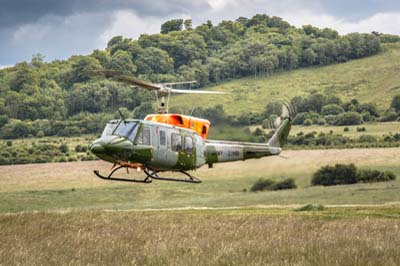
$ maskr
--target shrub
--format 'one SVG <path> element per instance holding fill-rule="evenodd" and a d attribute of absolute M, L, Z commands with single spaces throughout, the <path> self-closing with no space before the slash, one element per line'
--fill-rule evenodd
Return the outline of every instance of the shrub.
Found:
<path fill-rule="evenodd" d="M 380 120 L 381 122 L 396 121 L 398 117 L 397 113 L 396 112 L 393 108 L 388 109 L 386 112 L 385 112 L 383 117 Z"/>
<path fill-rule="evenodd" d="M 41 130 L 37 132 L 36 137 L 40 138 L 44 137 L 44 132 Z"/>
<path fill-rule="evenodd" d="M 69 148 L 67 144 L 64 143 L 59 146 L 59 150 L 63 153 L 67 153 L 69 150 Z"/>
<path fill-rule="evenodd" d="M 322 108 L 321 113 L 326 116 L 327 115 L 336 115 L 340 114 L 344 112 L 344 109 L 340 106 L 336 104 L 330 104 L 326 105 Z"/>
<path fill-rule="evenodd" d="M 271 187 L 271 190 L 280 190 L 289 189 L 293 189 L 297 188 L 297 186 L 293 178 L 287 178 L 279 182 L 274 183 Z"/>
<path fill-rule="evenodd" d="M 357 127 L 356 131 L 357 129 L 357 132 L 365 132 L 366 130 L 366 128 L 364 127 Z"/>
<path fill-rule="evenodd" d="M 336 120 L 336 115 L 327 115 L 325 116 L 324 117 L 324 118 L 327 123 L 327 124 L 332 125 L 334 125 Z"/>
<path fill-rule="evenodd" d="M 310 118 L 309 118 L 305 119 L 305 120 L 303 124 L 305 126 L 311 126 L 313 122 L 312 121 Z"/>
<path fill-rule="evenodd" d="M 354 164 L 344 165 L 346 164 L 337 164 L 334 166 L 326 166 L 322 167 L 314 173 L 311 182 L 312 185 L 321 185 L 326 186 L 346 184 L 353 184 L 357 182 L 357 169 Z"/>
<path fill-rule="evenodd" d="M 87 151 L 87 147 L 85 146 L 80 145 L 76 145 L 75 147 L 75 151 L 78 152 L 86 152 Z"/>
<path fill-rule="evenodd" d="M 325 207 L 323 205 L 319 204 L 309 204 L 305 205 L 299 208 L 295 209 L 295 211 L 321 211 L 325 209 Z"/>
<path fill-rule="evenodd" d="M 396 177 L 394 173 L 389 171 L 385 172 L 380 171 L 376 170 L 364 169 L 366 170 L 359 170 L 357 174 L 357 181 L 360 182 L 366 183 L 373 182 L 380 182 L 391 181 L 396 179 Z"/>
<path fill-rule="evenodd" d="M 338 115 L 335 122 L 336 125 L 358 125 L 362 123 L 363 122 L 361 114 L 360 114 L 356 112 L 347 112 Z"/>
<path fill-rule="evenodd" d="M 377 138 L 375 136 L 371 135 L 361 135 L 359 138 L 359 142 L 366 143 L 372 143 L 377 141 Z"/>
<path fill-rule="evenodd" d="M 6 143 L 8 147 L 11 147 L 13 144 L 14 143 L 10 140 L 9 139 Z"/>
<path fill-rule="evenodd" d="M 343 131 L 344 129 L 344 132 L 349 132 L 349 128 L 348 127 L 344 127 Z"/>
<path fill-rule="evenodd" d="M 268 188 L 274 184 L 274 181 L 273 181 L 269 179 L 265 179 L 261 178 L 255 182 L 250 189 L 250 191 L 254 192 L 259 191 L 267 190 Z"/>
<path fill-rule="evenodd" d="M 270 179 L 265 179 L 261 178 L 255 182 L 250 189 L 252 192 L 268 190 L 277 190 L 292 189 L 297 188 L 297 187 L 293 178 L 287 178 L 281 181 L 277 182 L 274 181 Z"/>

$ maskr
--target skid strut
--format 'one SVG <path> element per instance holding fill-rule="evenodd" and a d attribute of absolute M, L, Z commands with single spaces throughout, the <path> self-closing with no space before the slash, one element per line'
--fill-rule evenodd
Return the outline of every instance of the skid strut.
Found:
<path fill-rule="evenodd" d="M 179 171 L 181 173 L 189 177 L 190 178 L 181 179 L 165 177 L 158 176 L 157 172 L 149 169 L 144 169 L 144 171 L 147 175 L 149 177 L 156 180 L 167 181 L 179 182 L 194 183 L 200 183 L 202 182 L 199 178 L 195 177 L 184 171 L 183 170 Z"/>
<path fill-rule="evenodd" d="M 112 170 L 108 176 L 104 176 L 100 174 L 98 170 L 94 170 L 95 175 L 102 179 L 106 180 L 115 181 L 129 182 L 144 183 L 150 183 L 153 181 L 147 176 L 145 179 L 141 180 L 134 179 L 120 178 L 112 177 L 112 176 L 114 173 L 122 168 L 127 168 L 124 166 L 120 166 Z"/>
<path fill-rule="evenodd" d="M 125 166 L 120 166 L 112 170 L 108 176 L 104 176 L 100 174 L 98 170 L 94 170 L 95 175 L 100 178 L 104 180 L 113 181 L 132 182 L 139 183 L 151 183 L 154 178 L 154 180 L 169 181 L 177 182 L 196 183 L 201 183 L 202 181 L 198 178 L 182 170 L 180 171 L 179 172 L 187 176 L 188 178 L 183 179 L 164 177 L 159 176 L 157 172 L 147 168 L 144 169 L 145 175 L 146 173 L 147 177 L 141 180 L 135 179 L 122 178 L 112 177 L 113 174 L 122 168 L 124 168 L 129 169 Z"/>

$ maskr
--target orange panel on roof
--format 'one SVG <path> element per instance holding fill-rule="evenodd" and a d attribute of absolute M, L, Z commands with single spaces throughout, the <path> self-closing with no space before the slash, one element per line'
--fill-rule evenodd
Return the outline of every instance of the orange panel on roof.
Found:
<path fill-rule="evenodd" d="M 173 125 L 179 127 L 191 129 L 195 131 L 204 139 L 206 139 L 208 134 L 211 123 L 208 120 L 179 114 L 153 114 L 145 116 L 145 120 Z"/>

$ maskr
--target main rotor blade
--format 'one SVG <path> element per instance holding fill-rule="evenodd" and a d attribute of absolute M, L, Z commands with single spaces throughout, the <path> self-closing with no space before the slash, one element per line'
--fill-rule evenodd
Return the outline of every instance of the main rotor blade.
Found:
<path fill-rule="evenodd" d="M 188 94 L 226 94 L 225 92 L 217 91 L 212 91 L 196 90 L 191 90 L 175 89 L 171 89 L 169 90 L 173 93 Z"/>
<path fill-rule="evenodd" d="M 148 83 L 144 81 L 128 76 L 124 75 L 115 75 L 117 76 L 113 76 L 112 78 L 118 81 L 126 83 L 130 85 L 133 85 L 138 86 L 145 89 L 152 90 L 160 90 L 164 89 L 161 85 Z"/>
<path fill-rule="evenodd" d="M 193 84 L 198 82 L 195 80 L 191 81 L 190 81 L 174 82 L 162 83 L 163 85 L 170 86 L 174 85 L 187 84 Z"/>

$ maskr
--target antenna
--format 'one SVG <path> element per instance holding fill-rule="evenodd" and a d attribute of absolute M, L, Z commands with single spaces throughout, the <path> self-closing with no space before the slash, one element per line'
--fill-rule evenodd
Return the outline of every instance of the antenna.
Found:
<path fill-rule="evenodd" d="M 126 123 L 126 122 L 125 118 L 119 108 L 118 111 L 124 123 L 125 125 Z"/>

